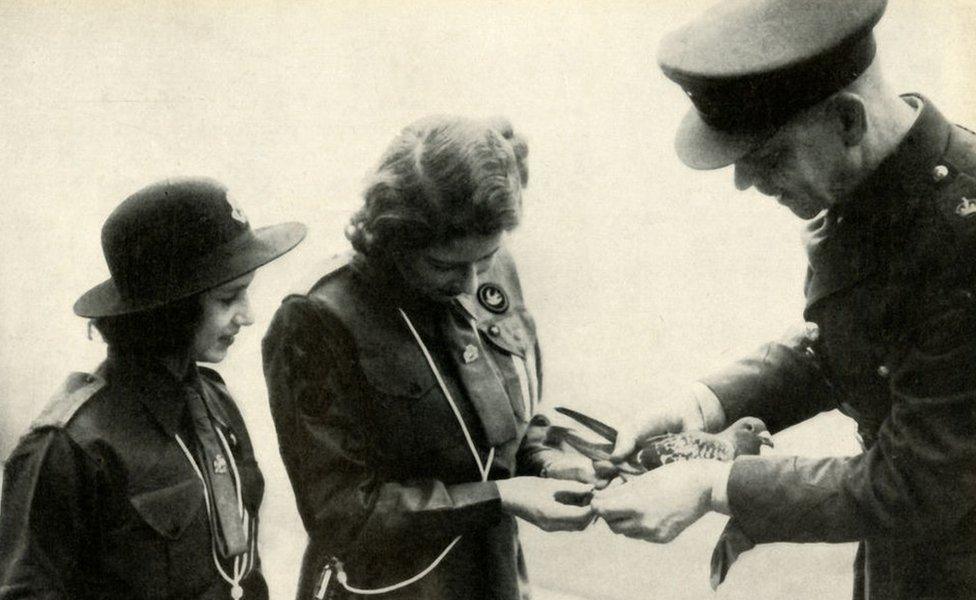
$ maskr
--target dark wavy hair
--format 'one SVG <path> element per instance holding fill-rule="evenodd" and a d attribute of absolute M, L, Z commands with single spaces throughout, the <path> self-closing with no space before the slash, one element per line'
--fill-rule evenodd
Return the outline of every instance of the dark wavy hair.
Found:
<path fill-rule="evenodd" d="M 184 356 L 191 351 L 195 335 L 203 317 L 202 294 L 196 294 L 187 298 L 176 301 L 156 309 L 129 314 L 92 319 L 91 323 L 97 330 L 112 351 L 123 354 L 147 356 Z"/>
<path fill-rule="evenodd" d="M 450 116 L 432 116 L 417 121 L 405 128 L 389 146 L 368 182 L 364 195 L 364 205 L 351 219 L 345 234 L 356 250 L 367 256 L 427 247 L 469 235 L 488 235 L 514 229 L 519 223 L 522 205 L 521 191 L 528 181 L 527 157 L 529 148 L 506 119 L 479 120 Z"/>

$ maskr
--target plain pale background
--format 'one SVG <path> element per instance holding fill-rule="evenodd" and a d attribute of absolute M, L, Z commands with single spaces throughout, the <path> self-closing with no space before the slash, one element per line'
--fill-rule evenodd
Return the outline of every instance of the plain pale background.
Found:
<path fill-rule="evenodd" d="M 797 219 L 756 192 L 735 193 L 729 171 L 694 172 L 679 164 L 672 151 L 673 133 L 688 104 L 682 92 L 658 73 L 653 56 L 662 33 L 708 6 L 700 1 L 594 2 L 247 2 L 3 2 L 0 6 L 0 341 L 0 457 L 4 456 L 68 371 L 94 369 L 105 347 L 86 338 L 86 323 L 69 311 L 77 296 L 107 276 L 98 241 L 101 223 L 122 197 L 151 182 L 173 175 L 208 175 L 226 183 L 255 225 L 298 219 L 311 226 L 310 238 L 292 254 L 260 272 L 252 291 L 257 324 L 239 336 L 229 359 L 220 366 L 247 418 L 269 486 L 263 511 L 262 554 L 275 598 L 291 598 L 304 538 L 277 450 L 260 367 L 259 340 L 280 298 L 328 256 L 347 247 L 340 231 L 358 204 L 363 178 L 397 130 L 430 112 L 508 116 L 530 143 L 530 174 L 524 223 L 510 240 L 544 343 L 546 404 L 571 404 L 614 422 L 634 417 L 673 383 L 688 380 L 778 334 L 800 318 L 803 259 Z M 659 547 L 612 536 L 601 523 L 581 534 L 543 534 L 527 524 L 522 528 L 531 574 L 541 587 L 596 598 L 707 598 L 707 559 L 723 520 L 710 515 L 669 546 Z M 976 1 L 893 0 L 878 30 L 881 59 L 898 90 L 924 92 L 954 121 L 975 124 Z M 852 545 L 774 546 L 757 549 L 741 560 L 716 598 L 848 598 Z M 834 413 L 778 436 L 778 453 L 836 454 L 854 451 L 851 422 Z"/>

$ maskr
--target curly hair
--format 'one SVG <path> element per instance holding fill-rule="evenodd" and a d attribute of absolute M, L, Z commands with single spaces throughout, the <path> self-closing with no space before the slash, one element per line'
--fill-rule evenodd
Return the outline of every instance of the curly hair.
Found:
<path fill-rule="evenodd" d="M 368 182 L 364 195 L 364 205 L 351 219 L 345 234 L 356 250 L 367 256 L 392 251 L 421 248 L 471 235 L 488 235 L 513 229 L 519 224 L 522 202 L 521 190 L 528 182 L 527 156 L 529 148 L 505 118 L 479 120 L 450 116 L 432 116 L 417 121 L 405 128 L 389 146 Z"/>

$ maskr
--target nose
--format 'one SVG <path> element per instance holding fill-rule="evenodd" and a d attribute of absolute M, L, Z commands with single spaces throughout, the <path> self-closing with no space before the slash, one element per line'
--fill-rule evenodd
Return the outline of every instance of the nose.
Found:
<path fill-rule="evenodd" d="M 239 305 L 239 307 L 233 318 L 233 322 L 239 327 L 244 327 L 252 325 L 254 321 L 253 313 L 251 307 L 249 298 L 245 297 Z"/>
<path fill-rule="evenodd" d="M 737 162 L 734 166 L 734 181 L 736 189 L 743 192 L 753 185 L 753 176 L 748 166 L 741 162 Z"/>

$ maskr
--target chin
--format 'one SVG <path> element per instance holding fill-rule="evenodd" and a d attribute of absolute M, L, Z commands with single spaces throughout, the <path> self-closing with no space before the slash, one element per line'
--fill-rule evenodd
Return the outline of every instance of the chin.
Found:
<path fill-rule="evenodd" d="M 227 354 L 227 350 L 209 350 L 197 356 L 196 362 L 212 363 L 215 364 L 223 361 Z"/>

